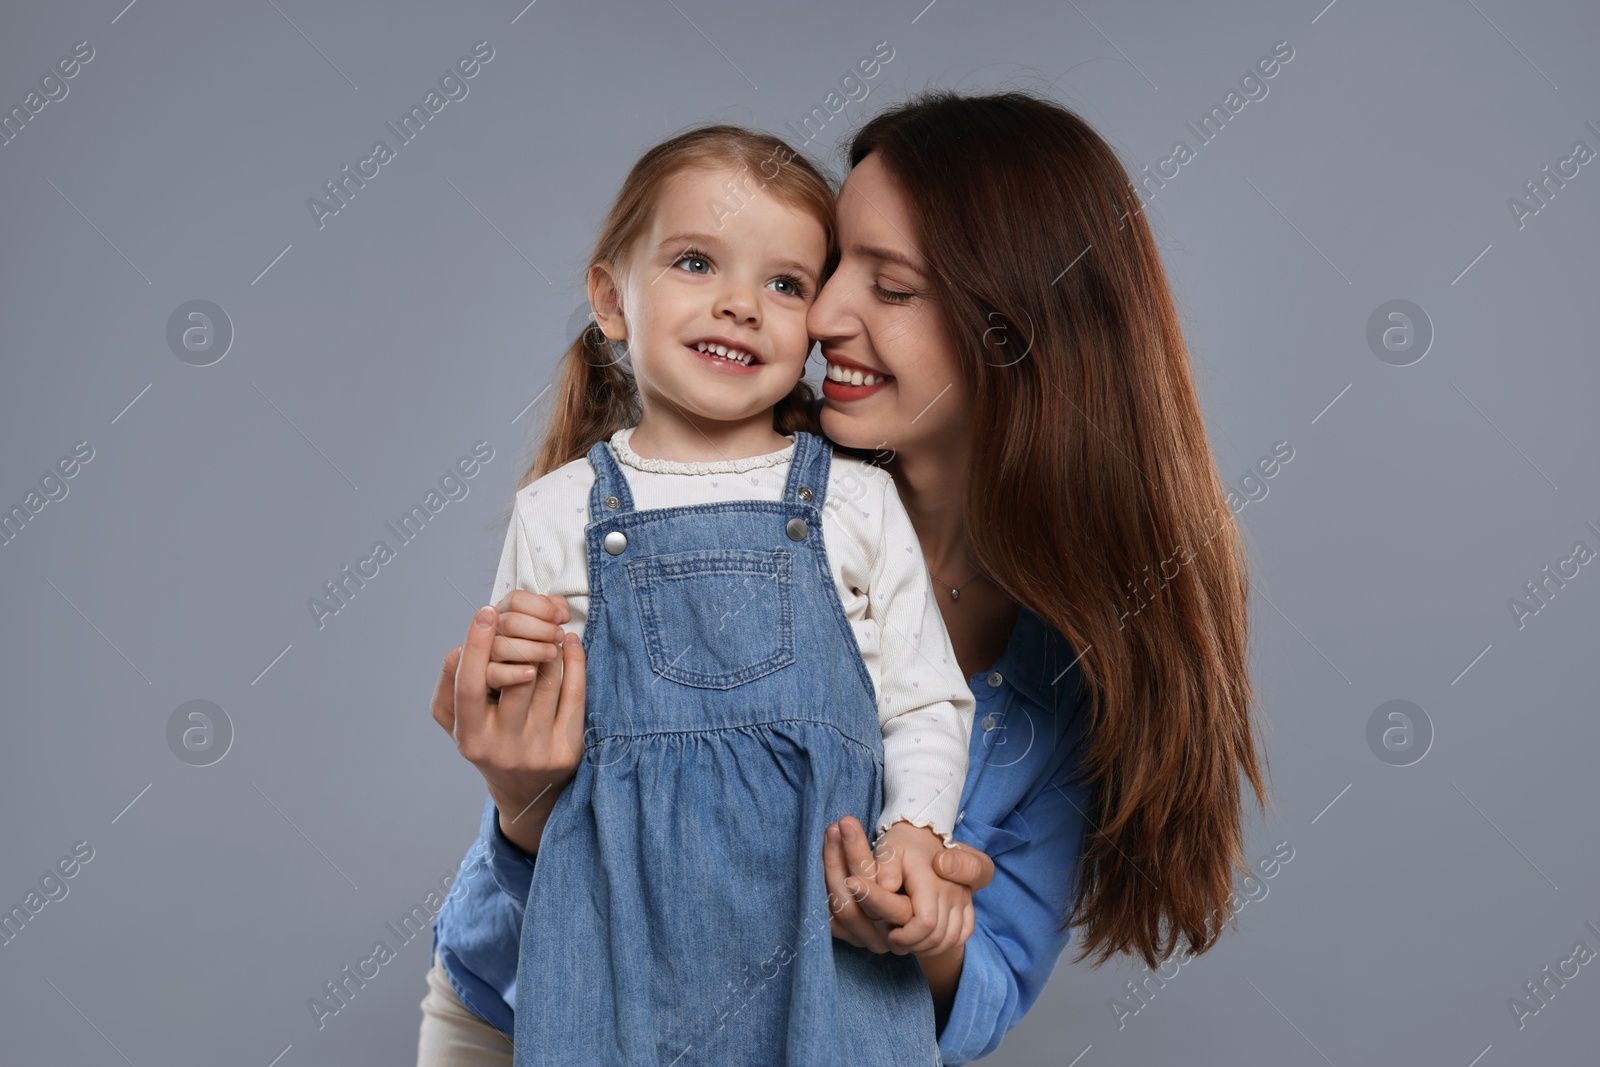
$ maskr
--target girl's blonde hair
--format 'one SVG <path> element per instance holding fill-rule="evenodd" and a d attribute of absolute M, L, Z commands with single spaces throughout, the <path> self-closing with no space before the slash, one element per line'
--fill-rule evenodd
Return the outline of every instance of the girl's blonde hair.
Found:
<path fill-rule="evenodd" d="M 825 230 L 828 266 L 837 260 L 833 189 L 818 170 L 780 138 L 734 125 L 716 124 L 692 128 L 650 148 L 629 171 L 596 240 L 584 274 L 603 262 L 620 266 L 635 239 L 647 228 L 666 183 L 681 172 L 697 168 L 724 168 L 750 172 L 748 183 L 788 206 L 812 213 Z M 566 463 L 583 457 L 595 443 L 608 438 L 617 430 L 637 423 L 640 414 L 638 395 L 631 370 L 619 363 L 610 343 L 591 316 L 563 356 L 553 410 L 529 468 L 518 482 L 519 489 Z M 785 435 L 801 430 L 820 434 L 812 388 L 803 379 L 774 409 L 774 428 Z"/>

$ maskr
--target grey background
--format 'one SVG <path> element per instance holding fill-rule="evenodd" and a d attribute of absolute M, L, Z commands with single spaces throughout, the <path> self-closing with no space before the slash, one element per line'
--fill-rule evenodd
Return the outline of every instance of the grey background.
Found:
<path fill-rule="evenodd" d="M 867 114 L 924 86 L 1041 91 L 1079 111 L 1135 169 L 1159 159 L 1278 40 L 1295 56 L 1148 208 L 1185 321 L 1220 473 L 1234 485 L 1281 439 L 1295 456 L 1240 514 L 1253 560 L 1254 677 L 1267 713 L 1274 807 L 1249 833 L 1252 860 L 1287 840 L 1295 853 L 1214 951 L 1189 964 L 1120 1028 L 1111 1001 L 1142 968 L 1061 965 L 1034 1011 L 989 1062 L 1008 1064 L 1559 1064 L 1594 1055 L 1600 966 L 1588 966 L 1520 1030 L 1506 1002 L 1600 923 L 1593 793 L 1600 567 L 1589 565 L 1520 630 L 1506 602 L 1600 523 L 1593 402 L 1600 163 L 1591 163 L 1519 231 L 1506 202 L 1600 123 L 1600 12 L 1593 4 L 1494 0 L 1308 3 L 826 4 L 643 3 L 250 3 L 10 4 L 0 17 L 0 105 L 9 110 L 81 39 L 96 56 L 0 155 L 1 503 L 9 509 L 80 439 L 95 456 L 0 555 L 5 701 L 0 766 L 0 904 L 9 910 L 80 839 L 95 856 L 0 954 L 0 1058 L 8 1064 L 409 1064 L 429 948 L 414 940 L 319 1032 L 305 1002 L 457 864 L 474 835 L 484 788 L 427 713 L 439 662 L 489 591 L 508 505 L 579 290 L 577 272 L 610 196 L 641 149 L 689 123 L 716 118 L 787 132 L 880 39 L 896 50 L 866 98 L 832 121 L 810 153 L 839 171 L 835 148 Z M 496 51 L 470 86 L 320 231 L 305 206 L 480 39 Z M 306 604 L 482 438 L 495 457 L 411 544 L 319 631 Z M 1420 304 L 1437 333 L 1427 357 L 1406 368 L 1380 362 L 1364 341 L 1368 316 L 1393 298 Z M 218 703 L 234 725 L 232 750 L 209 768 L 181 763 L 165 740 L 173 709 L 195 698 Z M 220 304 L 237 334 L 221 362 L 194 368 L 167 347 L 168 316 L 194 298 Z M 1390 767 L 1367 747 L 1367 719 L 1393 698 L 1421 705 L 1436 734 L 1422 762 Z"/>

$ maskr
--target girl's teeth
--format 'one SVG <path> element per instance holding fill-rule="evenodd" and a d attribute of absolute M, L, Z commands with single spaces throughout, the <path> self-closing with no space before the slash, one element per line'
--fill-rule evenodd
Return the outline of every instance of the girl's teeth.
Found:
<path fill-rule="evenodd" d="M 741 353 L 735 350 L 731 350 L 719 344 L 710 344 L 701 341 L 696 347 L 700 352 L 709 354 L 745 365 L 749 365 L 753 357 L 746 353 Z"/>

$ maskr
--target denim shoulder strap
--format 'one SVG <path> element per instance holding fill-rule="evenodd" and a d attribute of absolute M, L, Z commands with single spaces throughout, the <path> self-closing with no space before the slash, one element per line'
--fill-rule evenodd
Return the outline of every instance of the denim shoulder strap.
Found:
<path fill-rule="evenodd" d="M 819 510 L 825 501 L 831 458 L 830 448 L 826 440 L 804 431 L 795 431 L 795 447 L 783 495 L 783 503 L 808 503 Z M 803 498 L 800 494 L 801 488 L 807 491 Z"/>
<path fill-rule="evenodd" d="M 595 473 L 595 479 L 590 494 L 588 512 L 591 522 L 606 512 L 629 512 L 635 508 L 627 481 L 614 455 L 608 439 L 595 443 L 587 453 L 588 460 Z M 607 508 L 606 501 L 615 499 L 615 505 Z"/>

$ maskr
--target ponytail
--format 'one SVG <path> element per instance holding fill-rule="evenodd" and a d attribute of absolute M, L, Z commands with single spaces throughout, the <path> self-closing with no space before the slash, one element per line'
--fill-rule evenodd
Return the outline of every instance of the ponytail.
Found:
<path fill-rule="evenodd" d="M 615 348 L 592 317 L 563 355 L 552 414 L 532 464 L 519 483 L 518 490 L 559 467 L 584 456 L 595 442 L 607 439 L 618 430 L 636 424 L 639 418 L 639 402 L 631 373 L 618 361 Z"/>

